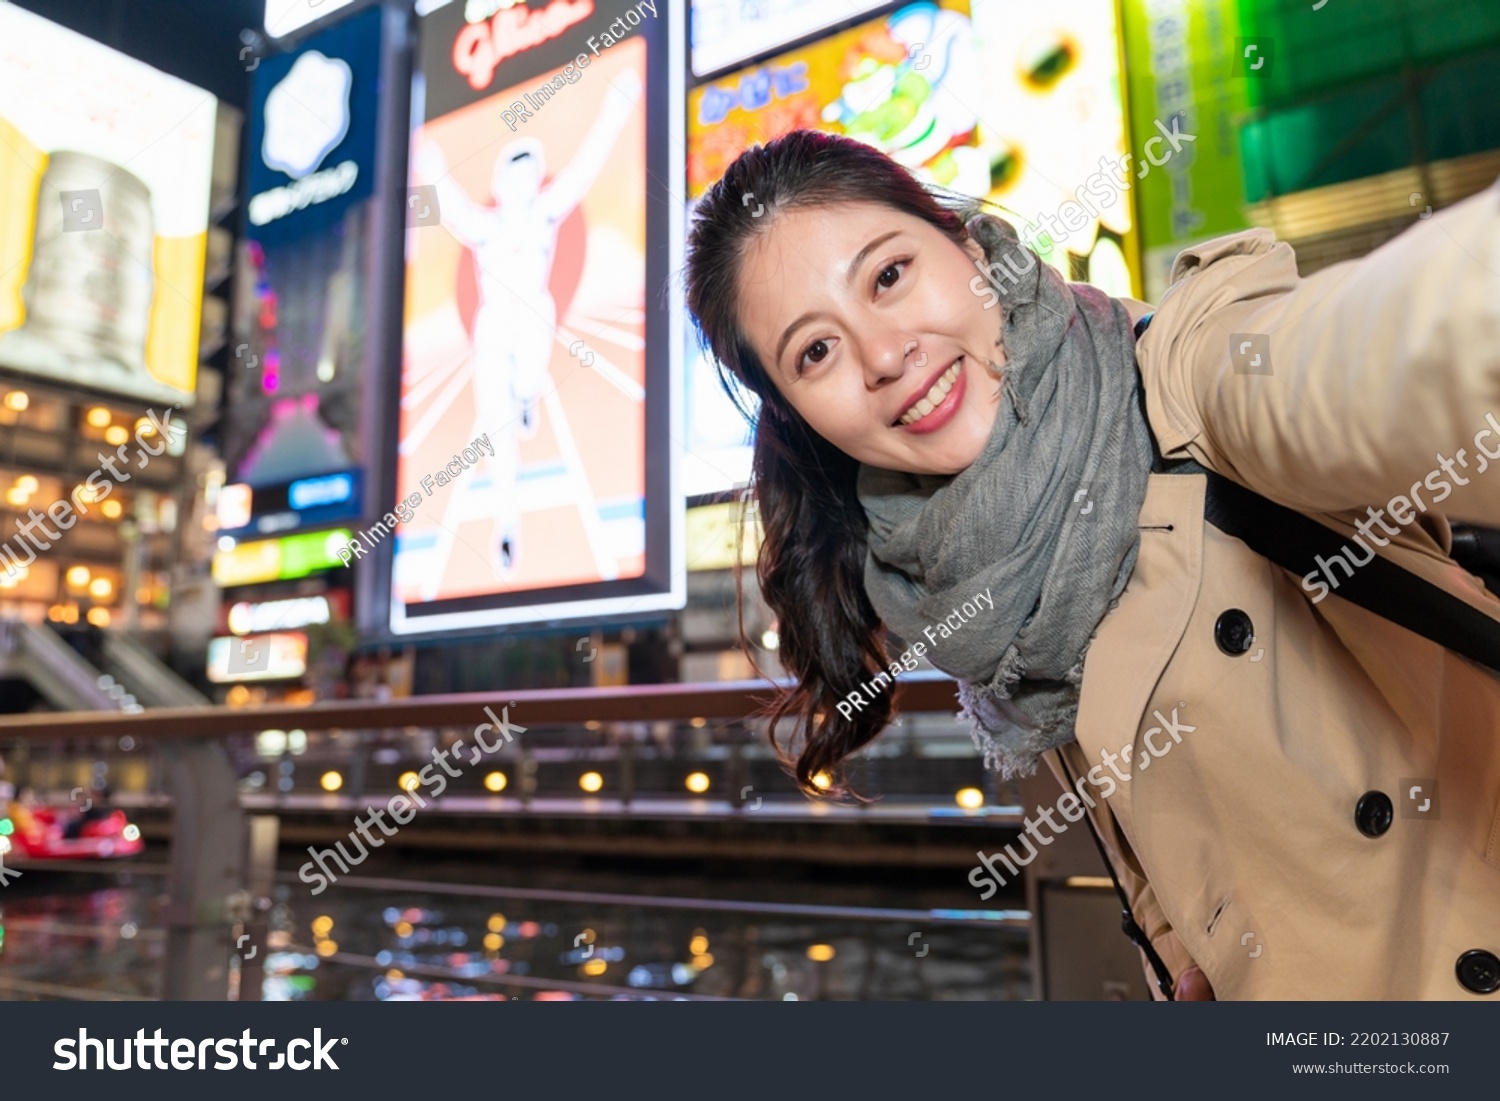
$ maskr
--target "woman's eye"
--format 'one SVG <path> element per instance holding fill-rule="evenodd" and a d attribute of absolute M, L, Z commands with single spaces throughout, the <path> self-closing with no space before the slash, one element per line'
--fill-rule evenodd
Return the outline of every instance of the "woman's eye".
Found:
<path fill-rule="evenodd" d="M 829 346 L 826 341 L 818 340 L 811 343 L 804 352 L 801 361 L 803 366 L 819 363 L 826 358 L 830 350 Z"/>
<path fill-rule="evenodd" d="M 884 289 L 892 286 L 900 279 L 905 262 L 898 262 L 889 265 L 880 271 L 877 277 L 877 284 Z"/>

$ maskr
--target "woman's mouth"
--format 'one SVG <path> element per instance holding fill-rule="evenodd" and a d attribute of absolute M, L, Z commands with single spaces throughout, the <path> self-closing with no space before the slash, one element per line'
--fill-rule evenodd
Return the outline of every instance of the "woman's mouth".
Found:
<path fill-rule="evenodd" d="M 961 404 L 965 388 L 962 356 L 959 356 L 906 410 L 896 421 L 893 427 L 906 428 L 918 433 L 930 432 L 942 427 L 954 415 Z"/>

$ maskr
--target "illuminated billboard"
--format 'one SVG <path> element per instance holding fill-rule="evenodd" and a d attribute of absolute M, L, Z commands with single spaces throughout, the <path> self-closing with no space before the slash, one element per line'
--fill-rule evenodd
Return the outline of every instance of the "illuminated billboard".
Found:
<path fill-rule="evenodd" d="M 277 629 L 291 629 L 346 621 L 349 617 L 350 595 L 347 589 L 330 589 L 321 592 L 256 602 L 238 601 L 221 607 L 220 630 L 225 628 L 234 635 L 268 632 Z"/>
<path fill-rule="evenodd" d="M 1241 9 L 1240 0 L 1122 0 L 1130 116 L 1136 134 L 1156 134 L 1156 120 L 1175 121 L 1182 130 L 1197 136 L 1189 154 L 1177 156 L 1136 182 L 1136 209 L 1140 222 L 1144 299 L 1155 303 L 1170 284 L 1171 271 L 1179 252 L 1201 242 L 1249 228 L 1241 147 L 1241 126 L 1258 115 L 1251 106 L 1251 88 L 1257 81 L 1243 78 L 1245 59 L 1236 55 Z M 1299 65 L 1298 71 L 1310 74 L 1317 66 Z M 1307 118 L 1308 134 L 1319 133 Z"/>
<path fill-rule="evenodd" d="M 195 398 L 217 100 L 213 95 L 17 7 L 0 3 L 0 367 L 74 386 L 156 402 L 191 404 Z"/>
<path fill-rule="evenodd" d="M 213 581 L 222 588 L 301 578 L 319 571 L 345 565 L 338 552 L 354 540 L 354 532 L 341 528 L 321 532 L 313 532 L 241 543 L 215 552 L 211 566 Z"/>
<path fill-rule="evenodd" d="M 400 199 L 376 187 L 383 116 L 390 95 L 381 78 L 382 59 L 388 49 L 380 7 L 355 12 L 301 41 L 295 49 L 259 60 L 250 75 L 251 93 L 246 129 L 246 196 L 234 341 L 227 382 L 232 413 L 223 426 L 224 454 L 230 478 L 254 508 L 220 525 L 223 532 L 249 526 L 260 536 L 364 516 L 370 441 L 362 425 L 371 404 L 379 405 L 371 380 L 383 354 L 377 322 L 381 280 L 394 285 L 396 274 L 380 275 L 372 256 L 383 214 Z M 310 484 L 331 492 L 302 492 Z"/>
<path fill-rule="evenodd" d="M 353 2 L 353 0 L 266 0 L 263 21 L 268 35 L 277 38 L 285 37 L 313 22 L 322 19 Z"/>
<path fill-rule="evenodd" d="M 947 0 L 908 4 L 895 12 L 699 86 L 689 95 L 688 195 L 695 201 L 744 149 L 795 129 L 814 128 L 847 135 L 877 147 L 931 184 L 998 203 L 1021 228 L 1055 212 L 1099 170 L 1099 159 L 1124 155 L 1126 134 L 1120 91 L 1119 39 L 1113 0 L 1056 0 L 1040 6 L 1013 0 Z M 1103 205 L 1084 228 L 1068 235 L 1047 259 L 1077 279 L 1081 274 L 1113 294 L 1131 293 L 1123 244 L 1132 227 L 1129 198 Z"/>
<path fill-rule="evenodd" d="M 683 17 L 666 4 L 553 0 L 552 4 L 446 4 L 422 16 L 408 209 L 407 266 L 396 500 L 422 502 L 400 518 L 393 554 L 391 629 L 403 633 L 680 608 L 684 590 L 674 425 L 682 333 L 680 313 L 655 293 L 681 265 L 681 193 L 680 138 L 680 57 L 673 61 L 667 23 Z"/>
<path fill-rule="evenodd" d="M 206 658 L 206 676 L 212 683 L 233 683 L 247 681 L 288 679 L 302 676 L 307 671 L 308 637 L 301 631 L 283 631 L 242 637 L 217 637 L 209 640 Z"/>
<path fill-rule="evenodd" d="M 368 9 L 310 38 L 294 50 L 259 61 L 251 76 L 251 107 L 247 123 L 247 215 L 249 235 L 262 242 L 313 232 L 333 225 L 347 208 L 373 191 L 378 104 L 381 25 L 380 12 Z"/>
<path fill-rule="evenodd" d="M 738 0 L 691 0 L 691 60 L 693 73 L 699 77 L 727 68 L 883 6 L 887 0 L 841 0 L 837 4 L 824 0 L 765 0 L 751 5 Z"/>
<path fill-rule="evenodd" d="M 272 535 L 280 532 L 356 519 L 359 513 L 360 489 L 363 478 L 362 471 L 354 470 L 295 480 L 284 484 L 261 487 L 240 483 L 221 487 L 216 504 L 216 518 L 220 534 L 238 539 Z"/>
<path fill-rule="evenodd" d="M 683 491 L 688 500 L 722 494 L 745 487 L 752 476 L 753 434 L 743 414 L 726 392 L 695 331 L 689 327 L 685 342 L 686 371 L 684 385 L 686 411 L 681 469 Z M 736 382 L 732 382 L 744 407 L 752 411 L 758 407 L 758 398 Z"/>

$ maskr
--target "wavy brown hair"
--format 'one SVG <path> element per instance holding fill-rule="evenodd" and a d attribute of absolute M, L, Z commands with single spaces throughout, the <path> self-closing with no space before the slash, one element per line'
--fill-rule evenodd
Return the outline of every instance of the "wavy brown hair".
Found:
<path fill-rule="evenodd" d="M 806 130 L 793 132 L 744 152 L 698 203 L 691 226 L 686 274 L 687 304 L 729 394 L 754 426 L 752 494 L 764 533 L 756 568 L 763 596 L 778 618 L 779 656 L 797 685 L 778 694 L 768 713 L 776 756 L 806 794 L 856 797 L 844 778 L 842 762 L 878 735 L 896 714 L 885 692 L 845 719 L 835 705 L 852 690 L 889 666 L 884 627 L 868 599 L 863 582 L 868 524 L 854 488 L 859 464 L 818 436 L 781 395 L 743 333 L 738 312 L 740 267 L 748 244 L 767 231 L 781 210 L 876 202 L 928 222 L 960 246 L 967 239 L 963 211 L 973 200 L 941 201 L 905 169 L 870 146 L 835 135 Z M 797 723 L 785 747 L 775 738 L 778 725 L 791 716 Z M 760 400 L 758 415 L 744 408 L 739 386 Z M 834 778 L 825 791 L 812 782 L 820 771 Z M 747 654 L 752 653 L 740 613 L 740 644 Z M 736 588 L 744 608 L 738 567 Z"/>

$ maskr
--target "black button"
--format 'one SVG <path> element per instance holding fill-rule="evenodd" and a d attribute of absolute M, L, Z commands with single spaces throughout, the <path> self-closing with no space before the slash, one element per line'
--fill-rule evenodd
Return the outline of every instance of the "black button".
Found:
<path fill-rule="evenodd" d="M 1456 972 L 1458 980 L 1465 989 L 1478 994 L 1491 994 L 1500 989 L 1500 958 L 1493 953 L 1485 950 L 1470 950 L 1459 957 L 1456 964 Z"/>
<path fill-rule="evenodd" d="M 1239 656 L 1248 651 L 1254 640 L 1254 626 L 1248 614 L 1238 609 L 1230 609 L 1221 614 L 1215 624 L 1214 633 L 1217 644 L 1222 651 L 1231 656 Z"/>
<path fill-rule="evenodd" d="M 1360 832 L 1371 838 L 1379 837 L 1389 830 L 1393 820 L 1393 805 L 1391 799 L 1385 793 L 1372 790 L 1361 796 L 1355 808 L 1355 821 Z"/>

